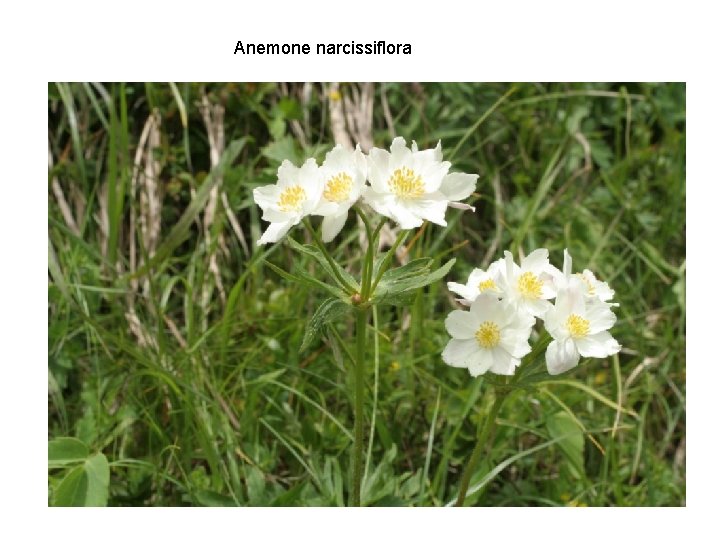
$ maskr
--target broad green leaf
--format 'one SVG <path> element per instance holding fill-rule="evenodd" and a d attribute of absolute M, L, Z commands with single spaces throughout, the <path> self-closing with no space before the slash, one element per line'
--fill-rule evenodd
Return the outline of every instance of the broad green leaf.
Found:
<path fill-rule="evenodd" d="M 567 412 L 560 411 L 547 419 L 546 423 L 549 433 L 552 438 L 558 439 L 558 444 L 568 460 L 571 468 L 578 477 L 584 477 L 584 438 L 583 431 Z"/>
<path fill-rule="evenodd" d="M 430 271 L 430 259 L 419 259 L 399 268 L 387 271 L 379 283 L 371 299 L 372 304 L 407 305 L 414 297 L 413 291 L 442 279 L 449 271 L 455 263 L 454 258 L 441 267 L 434 271 Z"/>
<path fill-rule="evenodd" d="M 300 348 L 300 352 L 304 352 L 312 342 L 315 337 L 322 326 L 337 319 L 348 312 L 351 308 L 348 304 L 336 298 L 326 299 L 317 309 L 308 323 L 306 329 L 302 344 Z"/>
<path fill-rule="evenodd" d="M 64 465 L 71 462 L 83 461 L 89 456 L 89 450 L 85 443 L 78 439 L 69 437 L 60 437 L 48 442 L 48 463 L 50 467 Z"/>
<path fill-rule="evenodd" d="M 54 506 L 106 506 L 108 497 L 109 479 L 109 466 L 104 454 L 98 453 L 86 460 L 83 464 L 71 469 L 59 484 L 55 493 Z"/>

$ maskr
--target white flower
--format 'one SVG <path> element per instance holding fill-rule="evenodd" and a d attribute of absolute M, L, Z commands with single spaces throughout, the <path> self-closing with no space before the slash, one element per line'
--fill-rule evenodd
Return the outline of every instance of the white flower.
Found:
<path fill-rule="evenodd" d="M 502 291 L 500 288 L 501 281 L 499 277 L 505 268 L 504 261 L 498 260 L 489 265 L 487 272 L 476 267 L 470 274 L 466 285 L 454 282 L 448 282 L 448 289 L 463 298 L 458 300 L 461 304 L 468 305 L 480 295 L 488 295 L 496 297 L 502 296 Z"/>
<path fill-rule="evenodd" d="M 366 158 L 358 145 L 354 151 L 346 149 L 340 145 L 337 146 L 327 154 L 320 171 L 323 181 L 323 189 L 319 203 L 313 214 L 323 216 L 322 229 L 322 241 L 327 242 L 332 241 L 340 231 L 347 220 L 349 208 L 356 202 L 367 179 L 367 169 Z"/>
<path fill-rule="evenodd" d="M 609 305 L 595 298 L 587 298 L 578 281 L 573 280 L 568 287 L 559 291 L 554 305 L 549 308 L 545 315 L 545 327 L 553 339 L 546 352 L 547 371 L 553 376 L 569 370 L 577 365 L 580 357 L 588 357 L 603 358 L 619 352 L 621 347 L 608 331 L 616 322 L 616 318 Z"/>
<path fill-rule="evenodd" d="M 443 160 L 440 143 L 433 149 L 418 151 L 416 144 L 409 150 L 403 137 L 396 137 L 392 143 L 389 151 L 375 148 L 371 149 L 368 158 L 368 172 L 370 185 L 364 189 L 363 197 L 375 211 L 396 221 L 402 229 L 410 229 L 421 226 L 424 219 L 446 227 L 445 212 L 449 203 L 467 198 L 474 191 L 478 175 L 459 173 L 448 173 L 451 163 Z"/>
<path fill-rule="evenodd" d="M 564 257 L 563 272 L 561 276 L 555 277 L 559 288 L 565 288 L 570 286 L 571 282 L 577 281 L 585 296 L 589 298 L 596 298 L 604 302 L 611 300 L 614 295 L 614 290 L 605 282 L 598 280 L 590 270 L 586 269 L 581 273 L 572 274 L 572 259 L 567 249 L 564 249 Z M 620 304 L 610 304 L 616 306 Z"/>
<path fill-rule="evenodd" d="M 502 375 L 512 375 L 521 358 L 530 352 L 531 348 L 528 342 L 535 320 L 531 315 L 517 309 L 505 300 L 500 300 L 491 296 L 481 295 L 471 304 L 469 311 L 456 310 L 450 313 L 445 322 L 448 331 L 452 338 L 442 353 L 443 360 L 451 366 L 468 368 L 471 376 L 477 376 L 488 371 Z"/>
<path fill-rule="evenodd" d="M 271 223 L 258 241 L 258 245 L 279 241 L 291 227 L 299 223 L 302 218 L 312 213 L 317 207 L 323 188 L 322 178 L 318 167 L 314 159 L 308 159 L 300 169 L 287 160 L 283 161 L 278 170 L 278 184 L 259 187 L 253 190 L 254 201 L 263 209 L 262 219 Z"/>
<path fill-rule="evenodd" d="M 513 262 L 513 255 L 505 250 L 505 272 L 500 274 L 501 288 L 504 292 L 506 298 L 520 308 L 526 310 L 534 316 L 542 318 L 544 314 L 551 305 L 548 300 L 554 298 L 557 293 L 557 280 L 561 276 L 560 271 L 549 263 L 548 249 L 543 248 L 535 250 L 522 260 L 520 266 Z"/>

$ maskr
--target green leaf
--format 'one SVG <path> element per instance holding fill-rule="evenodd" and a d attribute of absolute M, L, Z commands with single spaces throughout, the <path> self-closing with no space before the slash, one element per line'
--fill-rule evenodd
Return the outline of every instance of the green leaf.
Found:
<path fill-rule="evenodd" d="M 303 245 L 288 236 L 287 240 L 291 248 L 292 248 L 299 252 L 310 256 L 316 260 L 330 277 L 337 281 L 328 262 L 321 252 L 317 247 L 310 245 Z M 360 290 L 360 286 L 353 276 L 340 265 L 335 265 L 342 277 L 358 291 Z M 342 284 L 338 283 L 338 286 L 342 288 Z"/>
<path fill-rule="evenodd" d="M 385 273 L 379 283 L 371 300 L 372 304 L 405 305 L 411 303 L 414 297 L 413 291 L 442 279 L 450 270 L 454 264 L 456 259 L 453 258 L 441 267 L 434 271 L 430 271 L 431 259 L 420 259 L 413 261 L 402 267 L 390 270 Z"/>
<path fill-rule="evenodd" d="M 50 467 L 61 466 L 72 462 L 83 461 L 89 456 L 89 449 L 81 440 L 69 437 L 60 437 L 48 442 L 48 463 Z"/>
<path fill-rule="evenodd" d="M 547 419 L 546 424 L 549 433 L 552 438 L 558 439 L 558 444 L 568 460 L 571 468 L 578 477 L 584 477 L 584 438 L 583 431 L 567 412 L 560 411 Z"/>
<path fill-rule="evenodd" d="M 324 325 L 337 319 L 351 310 L 349 305 L 339 299 L 331 298 L 324 301 L 317 309 L 308 323 L 306 329 L 302 344 L 300 348 L 300 352 L 304 352 L 312 342 L 318 332 Z"/>
<path fill-rule="evenodd" d="M 54 499 L 54 505 L 63 507 L 70 506 L 107 506 L 109 479 L 109 465 L 106 458 L 101 452 L 89 458 L 82 464 L 70 470 L 57 487 Z"/>
<path fill-rule="evenodd" d="M 237 507 L 237 504 L 233 498 L 210 490 L 200 490 L 195 493 L 196 499 L 201 506 L 208 507 Z"/>

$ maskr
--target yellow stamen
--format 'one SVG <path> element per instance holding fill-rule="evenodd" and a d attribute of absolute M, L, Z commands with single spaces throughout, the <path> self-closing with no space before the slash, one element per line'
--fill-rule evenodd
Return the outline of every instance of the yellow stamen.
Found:
<path fill-rule="evenodd" d="M 278 205 L 281 211 L 288 212 L 294 211 L 296 212 L 301 210 L 302 204 L 307 198 L 305 191 L 302 187 L 297 185 L 295 186 L 286 187 L 281 193 L 279 198 Z"/>
<path fill-rule="evenodd" d="M 480 346 L 486 349 L 490 349 L 496 347 L 500 340 L 500 330 L 497 324 L 490 321 L 486 321 L 481 324 L 475 335 L 477 341 Z"/>
<path fill-rule="evenodd" d="M 480 292 L 484 292 L 486 290 L 492 290 L 497 291 L 498 289 L 493 279 L 488 279 L 484 281 L 482 281 L 478 284 L 478 288 Z"/>
<path fill-rule="evenodd" d="M 542 290 L 542 283 L 534 273 L 530 272 L 525 272 L 518 278 L 518 289 L 522 296 L 527 299 L 536 299 L 540 298 Z"/>
<path fill-rule="evenodd" d="M 579 338 L 587 336 L 589 332 L 590 328 L 589 321 L 575 314 L 571 314 L 567 319 L 565 325 L 571 336 L 575 338 Z"/>
<path fill-rule="evenodd" d="M 425 184 L 421 177 L 417 175 L 413 170 L 406 167 L 403 167 L 393 172 L 388 183 L 390 191 L 402 199 L 415 199 L 420 197 L 425 194 Z"/>
<path fill-rule="evenodd" d="M 352 186 L 352 179 L 345 171 L 334 176 L 326 183 L 323 195 L 324 198 L 329 201 L 338 203 L 348 200 Z"/>

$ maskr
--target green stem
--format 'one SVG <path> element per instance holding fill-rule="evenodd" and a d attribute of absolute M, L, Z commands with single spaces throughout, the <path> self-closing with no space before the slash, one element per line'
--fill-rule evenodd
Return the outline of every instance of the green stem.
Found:
<path fill-rule="evenodd" d="M 356 212 L 363 222 L 365 226 L 368 244 L 368 245 L 362 268 L 361 285 L 361 298 L 363 302 L 369 298 L 370 288 L 370 283 L 372 272 L 373 260 L 374 234 L 368 218 L 360 208 L 356 207 Z"/>
<path fill-rule="evenodd" d="M 386 254 L 380 267 L 370 290 L 370 295 L 374 292 L 377 287 L 380 280 L 391 264 L 393 256 L 402 242 L 405 240 L 410 231 L 408 230 L 403 230 L 397 237 L 392 247 Z"/>
<path fill-rule="evenodd" d="M 351 506 L 361 506 L 362 463 L 364 430 L 363 422 L 364 382 L 364 367 L 365 345 L 368 312 L 367 308 L 358 308 L 356 314 L 356 326 L 355 330 L 356 336 L 355 382 L 354 438 L 352 472 L 353 483 L 351 497 Z"/>
<path fill-rule="evenodd" d="M 458 496 L 456 501 L 455 506 L 459 507 L 463 506 L 473 471 L 476 469 L 478 461 L 494 426 L 496 418 L 505 399 L 509 393 L 509 389 L 504 388 L 496 390 L 497 396 L 489 414 L 486 417 L 479 435 L 478 436 L 476 445 L 464 469 L 462 477 Z"/>
<path fill-rule="evenodd" d="M 336 279 L 347 294 L 352 294 L 356 292 L 352 286 L 347 282 L 339 271 L 334 260 L 329 253 L 317 232 L 313 227 L 309 220 L 307 218 L 302 221 L 311 233 L 315 242 L 328 263 Z"/>

